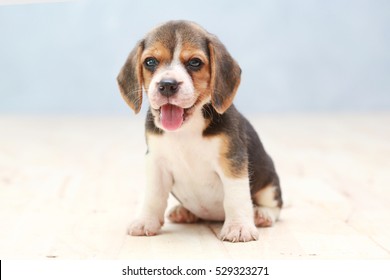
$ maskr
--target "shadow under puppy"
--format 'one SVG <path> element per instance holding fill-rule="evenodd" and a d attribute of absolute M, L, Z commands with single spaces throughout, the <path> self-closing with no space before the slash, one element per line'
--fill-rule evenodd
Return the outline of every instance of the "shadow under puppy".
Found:
<path fill-rule="evenodd" d="M 180 205 L 172 209 L 168 217 L 172 222 L 189 223 L 201 220 L 224 221 L 219 237 L 223 240 L 235 242 L 257 240 L 259 234 L 256 226 L 263 227 L 272 226 L 279 216 L 282 205 L 282 200 L 278 177 L 271 159 L 266 153 L 254 128 L 237 110 L 232 102 L 240 82 L 241 69 L 217 37 L 209 33 L 195 23 L 184 21 L 170 21 L 153 29 L 134 47 L 117 78 L 121 94 L 126 102 L 136 113 L 140 111 L 144 89 L 151 104 L 146 117 L 147 167 L 147 184 L 144 202 L 138 217 L 129 227 L 129 235 L 156 235 L 163 224 L 169 192 L 176 197 Z"/>

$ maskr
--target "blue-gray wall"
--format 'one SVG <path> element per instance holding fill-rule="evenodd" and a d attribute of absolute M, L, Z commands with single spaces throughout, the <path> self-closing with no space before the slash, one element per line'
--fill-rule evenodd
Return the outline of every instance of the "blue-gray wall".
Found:
<path fill-rule="evenodd" d="M 320 1 L 308 0 L 214 1 L 210 0 L 112 1 L 80 1 L 50 4 L 0 6 L 0 113 L 71 113 L 84 114 L 129 113 L 117 89 L 115 78 L 128 53 L 139 39 L 155 25 L 170 19 L 188 19 L 199 23 L 222 40 L 243 69 L 242 83 L 235 102 L 240 109 L 249 113 L 327 111 L 374 111 L 390 109 L 390 1 L 362 0 L 327 0 Z"/>

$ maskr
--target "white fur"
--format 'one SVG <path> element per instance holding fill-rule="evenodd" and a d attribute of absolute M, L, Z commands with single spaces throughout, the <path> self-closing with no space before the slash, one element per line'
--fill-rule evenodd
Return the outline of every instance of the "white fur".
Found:
<path fill-rule="evenodd" d="M 224 220 L 223 201 L 223 188 L 220 176 L 217 172 L 218 168 L 219 146 L 219 139 L 215 138 L 206 138 L 202 137 L 203 118 L 198 115 L 202 113 L 199 110 L 192 115 L 189 123 L 185 125 L 177 131 L 171 132 L 165 132 L 163 136 L 159 135 L 148 137 L 150 156 L 159 166 L 159 169 L 163 170 L 172 176 L 172 184 L 170 188 L 175 195 L 186 208 L 199 217 L 204 219 L 219 220 Z"/>
<path fill-rule="evenodd" d="M 210 220 L 225 221 L 219 237 L 224 240 L 235 241 L 247 241 L 257 239 L 258 233 L 253 220 L 253 210 L 250 195 L 248 178 L 237 179 L 230 178 L 225 175 L 219 163 L 220 144 L 220 137 L 203 137 L 202 132 L 205 125 L 201 110 L 196 110 L 191 117 L 191 121 L 184 125 L 176 131 L 166 132 L 162 135 L 149 135 L 148 140 L 149 152 L 147 156 L 147 171 L 148 181 L 144 203 L 139 219 L 130 226 L 130 233 L 134 235 L 155 235 L 162 224 L 167 204 L 167 200 L 170 190 L 174 193 L 184 207 L 200 218 Z"/>
<path fill-rule="evenodd" d="M 278 203 L 278 202 L 275 198 L 275 191 L 276 187 L 274 185 L 270 184 L 259 191 L 255 194 L 254 199 L 256 202 L 256 204 L 263 206 L 272 208 L 277 207 Z"/>

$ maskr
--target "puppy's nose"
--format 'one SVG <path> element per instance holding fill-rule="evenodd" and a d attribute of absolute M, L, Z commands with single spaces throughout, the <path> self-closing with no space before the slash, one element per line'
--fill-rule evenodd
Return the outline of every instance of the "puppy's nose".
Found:
<path fill-rule="evenodd" d="M 167 97 L 169 97 L 173 95 L 177 92 L 179 87 L 179 83 L 176 80 L 172 79 L 162 79 L 158 84 L 158 89 L 161 94 Z"/>

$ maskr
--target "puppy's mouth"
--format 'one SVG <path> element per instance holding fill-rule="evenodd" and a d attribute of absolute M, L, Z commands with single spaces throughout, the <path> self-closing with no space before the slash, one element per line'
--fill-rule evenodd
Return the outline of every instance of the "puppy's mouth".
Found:
<path fill-rule="evenodd" d="M 162 105 L 158 111 L 159 111 L 161 124 L 164 129 L 170 131 L 174 131 L 181 127 L 184 122 L 185 122 L 193 111 L 195 104 L 192 106 L 188 108 L 184 108 L 168 103 L 163 105 Z"/>

